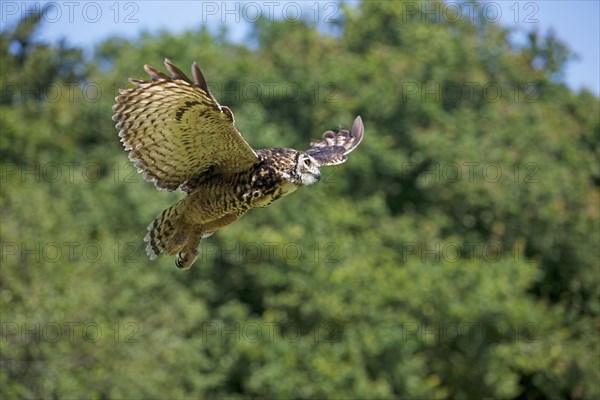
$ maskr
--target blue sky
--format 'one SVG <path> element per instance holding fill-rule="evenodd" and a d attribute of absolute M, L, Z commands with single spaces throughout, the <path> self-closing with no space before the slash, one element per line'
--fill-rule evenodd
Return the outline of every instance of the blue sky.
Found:
<path fill-rule="evenodd" d="M 299 1 L 265 0 L 241 2 L 233 1 L 77 1 L 15 1 L 3 0 L 0 4 L 0 21 L 2 27 L 11 26 L 30 11 L 47 7 L 48 11 L 40 37 L 51 42 L 64 38 L 70 44 L 92 49 L 94 44 L 111 35 L 120 35 L 133 38 L 142 30 L 152 31 L 165 30 L 175 33 L 205 24 L 212 29 L 227 28 L 232 40 L 241 41 L 258 16 L 276 19 L 285 18 L 291 20 L 307 17 L 324 25 L 342 14 L 336 1 Z M 453 19 L 459 9 L 468 15 L 474 11 L 474 7 L 479 7 L 489 21 L 526 32 L 534 29 L 544 34 L 551 28 L 558 38 L 565 42 L 578 57 L 567 65 L 565 82 L 576 91 L 585 86 L 600 97 L 600 0 L 575 1 L 559 0 L 525 1 L 510 0 L 506 1 L 484 1 L 475 6 L 461 6 L 459 2 L 449 1 L 442 14 L 445 18 Z M 398 2 L 399 6 L 410 7 L 418 4 L 413 1 Z"/>

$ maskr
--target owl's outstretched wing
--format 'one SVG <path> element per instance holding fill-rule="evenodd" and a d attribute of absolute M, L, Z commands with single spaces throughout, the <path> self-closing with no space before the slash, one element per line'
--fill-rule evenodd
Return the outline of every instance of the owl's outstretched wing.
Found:
<path fill-rule="evenodd" d="M 113 117 L 124 147 L 129 153 L 129 158 L 148 181 L 154 182 L 158 189 L 174 190 L 209 170 L 219 173 L 235 173 L 248 169 L 260 159 L 234 125 L 234 118 L 230 109 L 219 104 L 212 95 L 201 72 L 195 62 L 192 66 L 193 82 L 166 58 L 164 63 L 171 77 L 147 65 L 143 67 L 151 77 L 150 81 L 129 79 L 136 87 L 120 91 L 113 109 L 115 113 Z"/>
<path fill-rule="evenodd" d="M 343 163 L 348 159 L 347 155 L 355 149 L 360 143 L 364 135 L 364 126 L 361 117 L 357 116 L 350 131 L 341 128 L 337 134 L 332 131 L 326 131 L 323 135 L 323 140 L 315 140 L 310 143 L 312 147 L 306 152 L 319 162 L 320 166 L 329 165 L 335 165 Z"/>

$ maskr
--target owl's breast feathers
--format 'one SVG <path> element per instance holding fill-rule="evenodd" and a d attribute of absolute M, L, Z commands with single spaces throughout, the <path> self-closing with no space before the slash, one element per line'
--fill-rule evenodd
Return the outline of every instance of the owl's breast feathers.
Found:
<path fill-rule="evenodd" d="M 244 198 L 249 200 L 250 207 L 265 207 L 278 199 L 295 191 L 300 186 L 297 182 L 297 178 L 294 174 L 296 161 L 298 153 L 295 149 L 274 148 L 270 149 L 255 150 L 261 161 L 255 165 L 251 181 L 250 190 L 244 194 Z"/>
<path fill-rule="evenodd" d="M 276 148 L 278 149 L 264 149 L 256 151 L 260 159 L 252 168 L 244 172 L 224 175 L 214 172 L 212 168 L 182 185 L 182 190 L 193 197 L 198 197 L 201 193 L 202 201 L 212 204 L 219 203 L 226 209 L 248 209 L 258 207 L 266 207 L 274 201 L 298 189 L 297 179 L 294 175 L 294 167 L 298 152 L 292 149 Z"/>

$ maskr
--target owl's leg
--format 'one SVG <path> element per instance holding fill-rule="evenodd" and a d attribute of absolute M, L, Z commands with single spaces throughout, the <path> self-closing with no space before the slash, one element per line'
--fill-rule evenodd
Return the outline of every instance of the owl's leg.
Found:
<path fill-rule="evenodd" d="M 214 231 L 233 222 L 239 218 L 243 214 L 242 212 L 228 214 L 207 224 L 197 225 L 188 231 L 185 239 L 185 243 L 179 251 L 177 255 L 176 265 L 180 268 L 187 269 L 195 262 L 199 255 L 199 247 L 201 239 L 212 235 Z"/>
<path fill-rule="evenodd" d="M 177 255 L 176 266 L 182 269 L 189 269 L 198 257 L 200 252 L 199 249 L 200 241 L 203 236 L 202 233 L 193 232 L 187 236 L 185 244 L 182 248 Z"/>

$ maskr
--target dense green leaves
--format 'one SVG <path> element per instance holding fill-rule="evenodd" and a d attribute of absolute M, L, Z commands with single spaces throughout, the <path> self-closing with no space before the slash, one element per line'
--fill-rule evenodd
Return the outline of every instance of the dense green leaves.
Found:
<path fill-rule="evenodd" d="M 481 19 L 436 20 L 391 2 L 365 2 L 345 10 L 332 36 L 307 22 L 260 21 L 253 27 L 251 46 L 234 45 L 202 28 L 177 35 L 145 32 L 133 41 L 113 37 L 97 45 L 90 61 L 77 49 L 34 41 L 35 19 L 1 33 L 2 67 L 1 158 L 1 386 L 2 397 L 183 398 L 592 398 L 600 395 L 598 354 L 599 164 L 599 100 L 589 92 L 574 93 L 556 80 L 569 53 L 556 37 L 533 34 L 521 48 L 508 42 L 508 31 Z M 122 150 L 110 115 L 114 97 L 130 77 L 142 78 L 145 62 L 158 67 L 165 56 L 184 68 L 198 60 L 216 97 L 233 109 L 238 127 L 255 147 L 280 146 L 306 148 L 308 140 L 362 115 L 366 128 L 365 139 L 346 164 L 323 171 L 323 181 L 246 217 L 202 242 L 200 260 L 187 272 L 177 270 L 169 256 L 150 262 L 144 254 L 142 238 L 152 218 L 182 194 L 158 192 L 138 175 Z"/>

